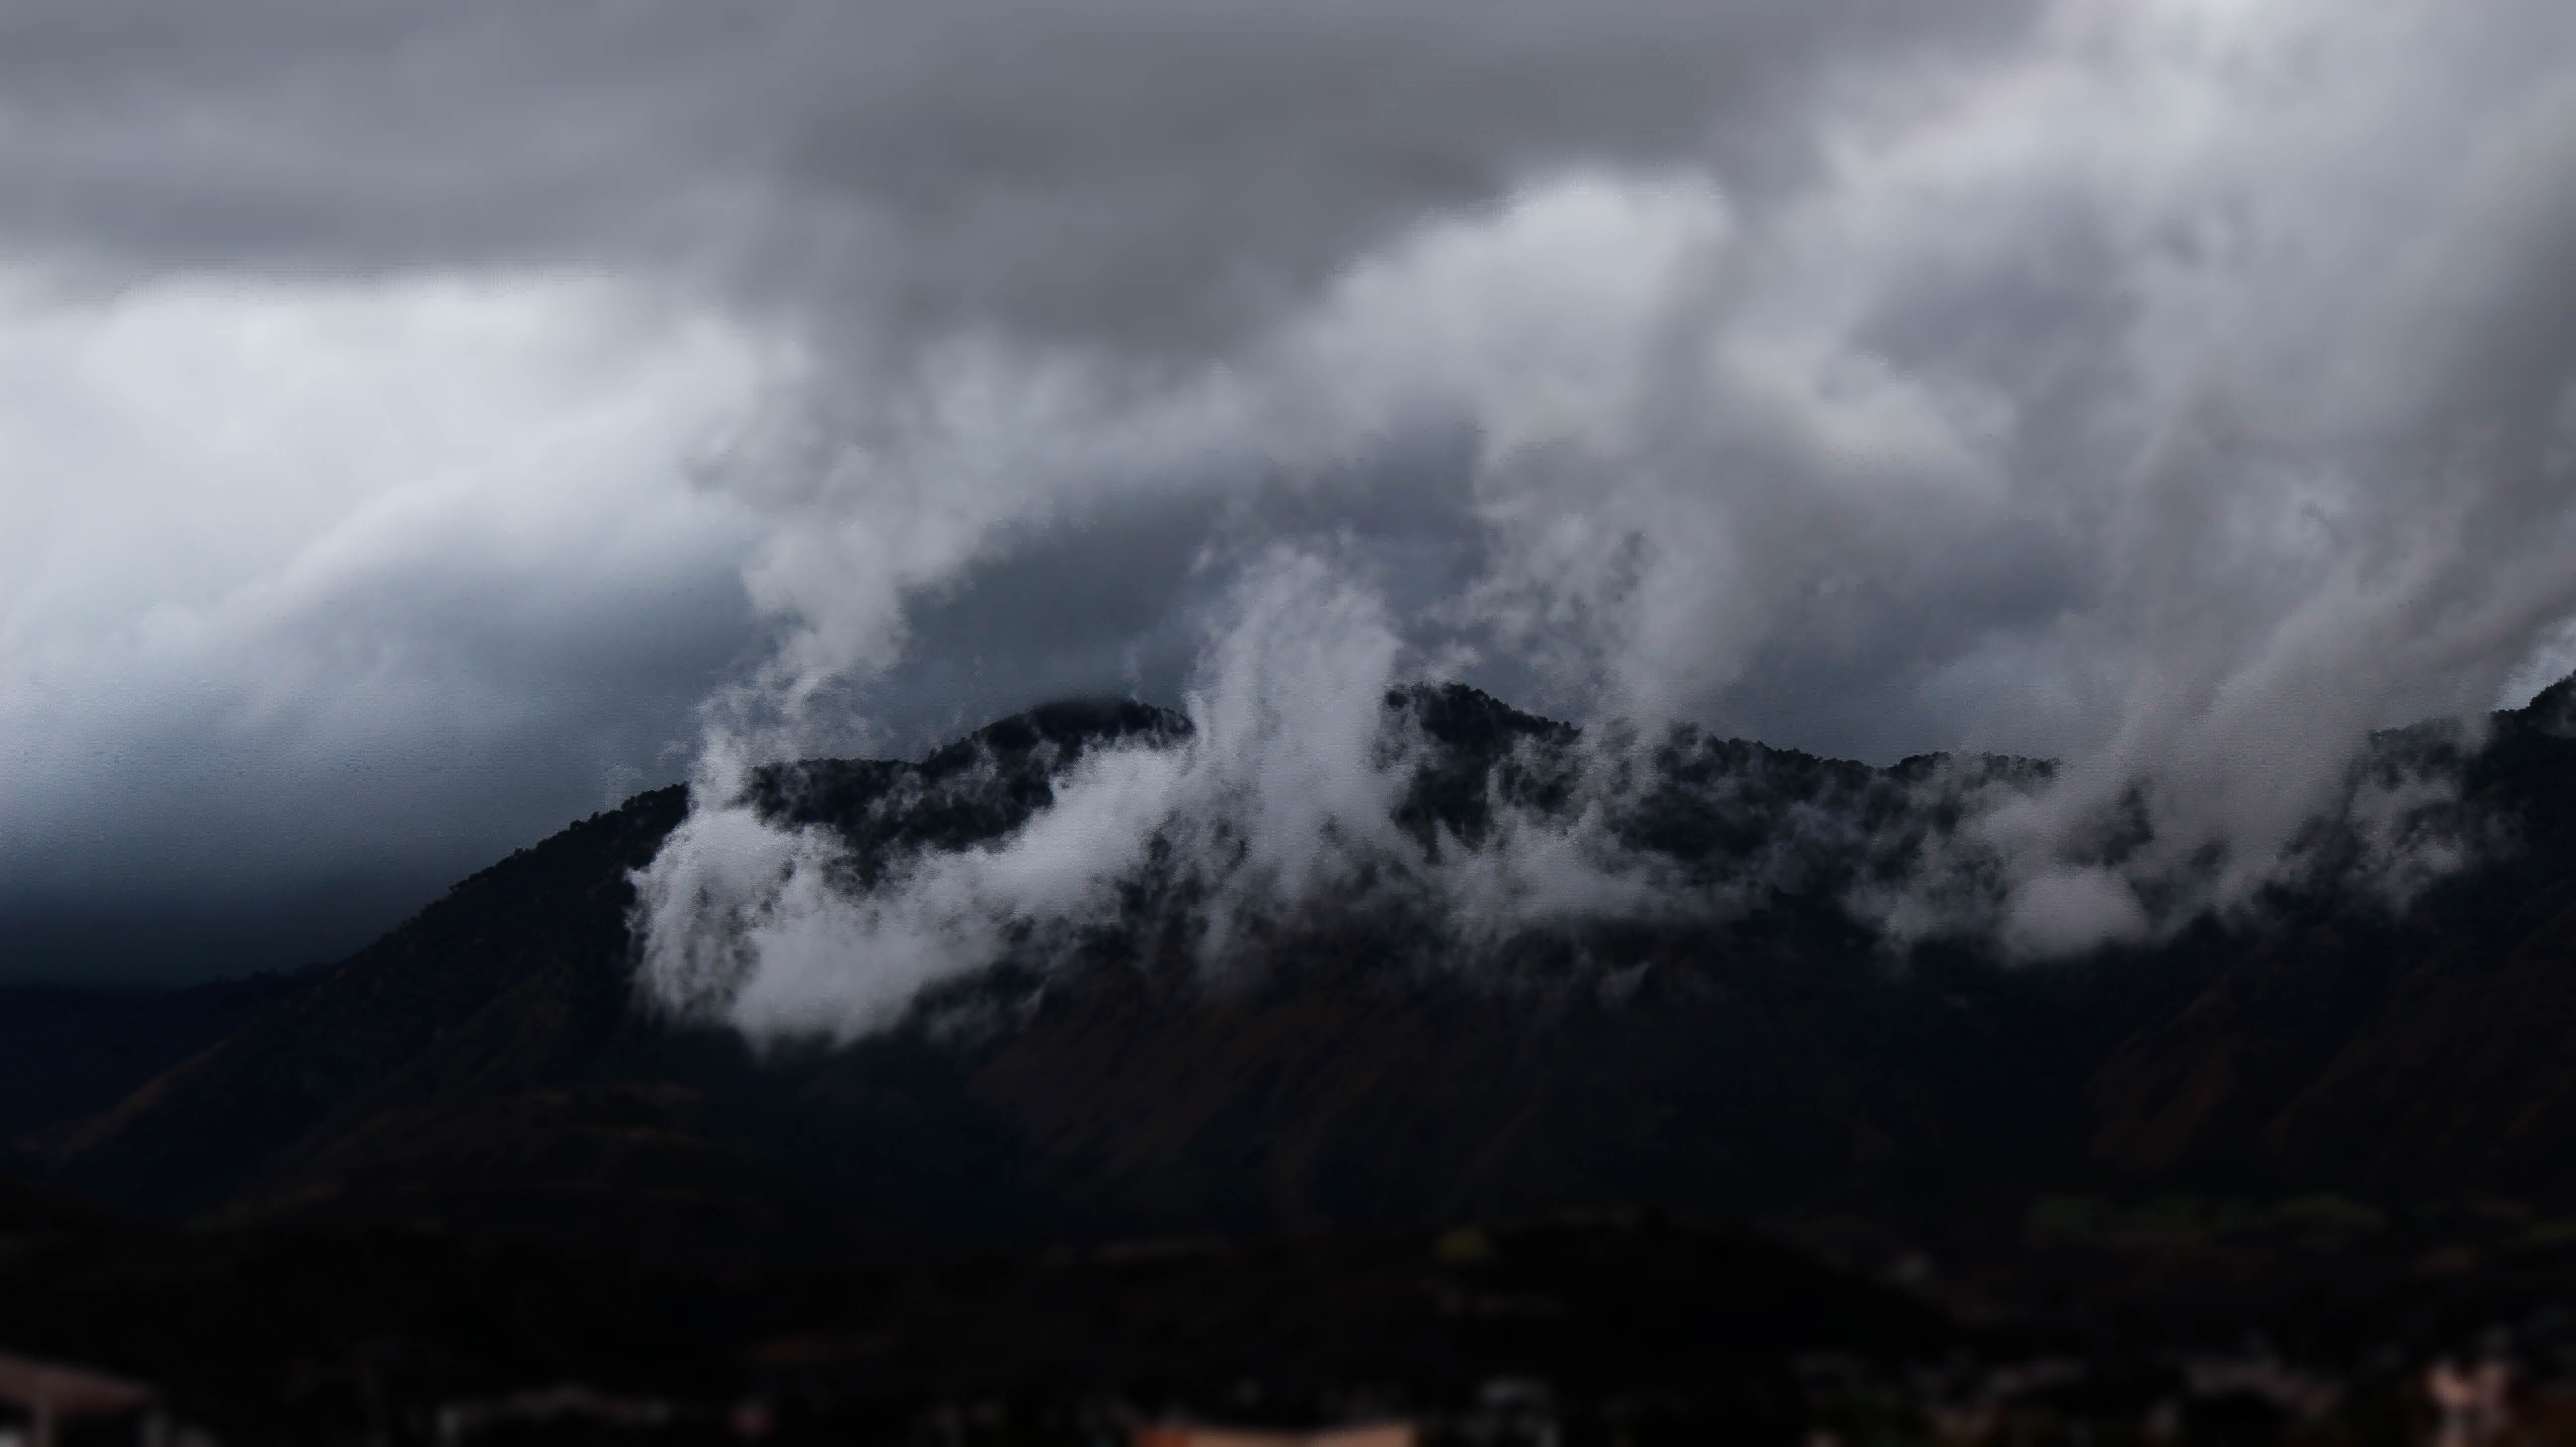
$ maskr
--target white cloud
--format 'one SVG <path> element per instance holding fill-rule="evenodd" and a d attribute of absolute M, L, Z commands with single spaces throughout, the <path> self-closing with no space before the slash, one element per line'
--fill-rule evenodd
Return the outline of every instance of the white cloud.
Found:
<path fill-rule="evenodd" d="M 510 755 L 536 746 L 556 759 L 600 748 L 573 794 L 596 798 L 609 769 L 650 763 L 660 738 L 634 739 L 614 711 L 689 696 L 706 683 L 653 678 L 676 659 L 711 665 L 705 619 L 685 618 L 680 638 L 653 638 L 679 601 L 726 589 L 749 536 L 725 501 L 690 488 L 685 459 L 745 405 L 761 374 L 756 352 L 716 320 L 654 312 L 602 282 L 544 278 L 335 288 L 187 286 L 94 298 L 18 289 L 0 345 L 0 676 L 0 858 L 18 891 L 42 882 L 189 897 L 405 855 L 407 830 L 451 842 L 483 819 L 402 817 L 456 786 L 418 773 L 425 762 L 491 771 L 492 785 L 467 785 L 485 810 L 526 817 L 489 790 L 527 777 Z"/>

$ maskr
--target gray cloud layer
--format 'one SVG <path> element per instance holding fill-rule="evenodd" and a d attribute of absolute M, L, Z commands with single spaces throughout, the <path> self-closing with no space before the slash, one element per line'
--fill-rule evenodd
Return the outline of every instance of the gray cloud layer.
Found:
<path fill-rule="evenodd" d="M 0 918 L 80 922 L 137 897 L 248 916 L 232 956 L 349 941 L 361 919 L 286 941 L 284 902 L 353 876 L 397 900 L 685 758 L 689 709 L 721 675 L 762 685 L 731 700 L 802 746 L 896 745 L 1064 690 L 1183 691 L 1209 606 L 1277 539 L 1320 545 L 1387 606 L 1415 661 L 1557 709 L 1693 717 L 1783 743 L 1874 758 L 1958 745 L 2074 755 L 2067 812 L 2150 778 L 2179 840 L 2222 838 L 2258 862 L 2368 727 L 2536 686 L 2553 625 L 2576 607 L 2576 319 L 2554 269 L 2576 246 L 2576 23 L 2561 6 L 1526 3 L 543 6 L 21 0 L 0 11 L 0 299 L 40 337 L 16 363 L 64 397 L 0 410 L 0 566 Z M 77 969 L 78 948 L 49 943 L 0 969 Z M 2060 820 L 2014 825 L 2044 878 Z"/>

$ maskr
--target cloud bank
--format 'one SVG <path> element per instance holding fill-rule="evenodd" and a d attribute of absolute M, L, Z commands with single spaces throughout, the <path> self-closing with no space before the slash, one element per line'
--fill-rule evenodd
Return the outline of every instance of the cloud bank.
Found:
<path fill-rule="evenodd" d="M 526 839 L 547 810 L 674 767 L 716 676 L 714 760 L 909 748 L 1052 694 L 1111 691 L 1217 708 L 1230 632 L 1287 546 L 1369 604 L 1401 674 L 1464 678 L 1565 718 L 1676 722 L 1877 762 L 1941 748 L 2065 757 L 2057 788 L 1997 813 L 1981 845 L 2009 862 L 2008 932 L 2037 952 L 2148 926 L 2181 881 L 2222 909 L 2277 872 L 2373 727 L 2518 701 L 2564 667 L 2576 585 L 2576 305 L 2554 274 L 2576 240 L 2576 24 L 2558 4 L 2332 6 L 2320 3 L 1592 4 L 806 6 L 401 7 L 252 0 L 215 15 L 161 0 L 27 0 L 0 20 L 0 244 L 13 319 L 51 319 L 53 402 L 0 417 L 13 557 L 0 614 L 0 868 L 32 911 L 237 874 L 252 896 L 323 888 L 335 859 L 431 887 L 465 849 Z M 288 343 L 219 353 L 132 424 L 91 425 L 194 328 L 240 339 L 283 324 Z M 2103 814 L 2136 806 L 2155 843 L 2112 867 L 2087 842 Z M 102 436 L 168 442 L 123 464 L 149 483 L 97 501 Z M 533 340 L 505 347 L 404 312 L 429 295 Z M 298 374 L 363 378 L 373 409 L 298 391 Z M 152 522 L 181 498 L 224 500 L 164 546 Z M 309 438 L 239 447 L 266 404 Z M 203 848 L 168 846 L 170 817 L 222 821 Z M 730 803 L 712 764 L 700 789 L 708 829 Z M 1337 678 L 1382 672 L 1358 637 Z"/>

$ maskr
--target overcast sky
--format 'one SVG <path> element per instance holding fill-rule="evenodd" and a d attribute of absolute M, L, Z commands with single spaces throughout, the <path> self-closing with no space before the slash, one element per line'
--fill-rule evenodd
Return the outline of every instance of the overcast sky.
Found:
<path fill-rule="evenodd" d="M 1872 762 L 1960 746 L 2071 757 L 2112 781 L 2154 773 L 2240 830 L 2306 797 L 2370 726 L 2522 699 L 2576 660 L 2576 9 L 2561 1 L 2075 0 L 899 0 L 861 4 L 0 0 L 0 976 L 167 980 L 304 962 L 349 950 L 488 860 L 692 764 L 709 698 L 752 699 L 803 748 L 898 751 L 1054 694 L 1180 696 L 1229 579 L 1278 542 L 1314 550 L 1386 602 L 1414 670 L 1467 677 L 1559 715 L 1670 718 Z"/>

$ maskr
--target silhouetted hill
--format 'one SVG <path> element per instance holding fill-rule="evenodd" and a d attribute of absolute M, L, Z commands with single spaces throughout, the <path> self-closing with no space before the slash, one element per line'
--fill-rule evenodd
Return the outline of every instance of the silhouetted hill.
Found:
<path fill-rule="evenodd" d="M 309 972 L 277 972 L 167 991 L 58 984 L 0 985 L 0 1139 L 107 1107 L 153 1077 L 220 1040 L 306 985 Z"/>
<path fill-rule="evenodd" d="M 2564 684 L 2460 754 L 2468 806 L 2501 820 L 2513 842 L 2431 888 L 2405 915 L 2331 884 L 2283 895 L 2268 914 L 2068 965 L 2018 969 L 1956 943 L 1894 955 L 1834 902 L 1957 821 L 1929 780 L 2031 788 L 2049 766 L 2019 759 L 1921 759 L 1885 771 L 1682 731 L 1660 746 L 1614 827 L 1685 874 L 1765 879 L 1764 903 L 1742 915 L 1568 927 L 1503 942 L 1477 972 L 1438 969 L 1443 936 L 1402 910 L 1325 909 L 1276 926 L 1253 968 L 1211 983 L 1156 930 L 1129 925 L 1086 939 L 1075 962 L 1043 976 L 1022 960 L 935 994 L 908 1024 L 860 1043 L 751 1049 L 729 1030 L 673 1022 L 643 1003 L 633 983 L 629 880 L 686 812 L 680 790 L 643 795 L 490 868 L 225 1040 L 101 1112 L 29 1143 L 52 1181 L 134 1209 L 243 1223 L 398 1224 L 707 1263 L 890 1259 L 977 1245 L 1168 1233 L 1392 1229 L 1620 1202 L 1743 1215 L 1830 1193 L 2006 1181 L 2014 1191 L 2335 1190 L 2426 1196 L 2498 1188 L 2549 1201 L 2576 1195 L 2576 912 L 2576 757 Z M 1177 740 L 1187 722 L 1141 705 L 1080 704 L 1012 718 L 917 762 L 821 761 L 767 770 L 754 795 L 776 818 L 839 830 L 864 872 L 913 849 L 999 839 L 1046 805 L 1062 769 L 1107 740 Z M 1433 744 L 1397 812 L 1422 837 L 1476 838 L 1496 800 L 1544 810 L 1567 789 L 1572 730 L 1453 687 L 1389 700 Z"/>
<path fill-rule="evenodd" d="M 2458 760 L 2464 811 L 2508 826 L 2477 865 L 2440 882 L 2397 918 L 2365 899 L 2327 893 L 2288 899 L 2267 928 L 2208 953 L 2224 957 L 2211 985 L 2172 1019 L 2144 1020 L 2096 1077 L 2097 1155 L 2139 1180 L 2252 1178 L 2277 1187 L 2327 1186 L 2417 1198 L 2475 1187 L 2564 1200 L 2576 1187 L 2576 909 L 2576 678 L 2558 684 L 2521 711 L 2494 716 L 2491 738 Z"/>
<path fill-rule="evenodd" d="M 293 1146 L 426 1092 L 537 1087 L 578 1071 L 592 1015 L 576 982 L 618 967 L 626 951 L 627 870 L 644 863 L 686 810 L 685 791 L 673 788 L 639 796 L 463 881 L 420 914 L 208 1051 L 146 1085 L 107 1112 L 40 1137 L 40 1149 L 74 1166 L 64 1177 L 103 1197 L 181 1214 L 211 1207 Z M 609 1018 L 623 1012 L 624 990 L 611 980 Z"/>

